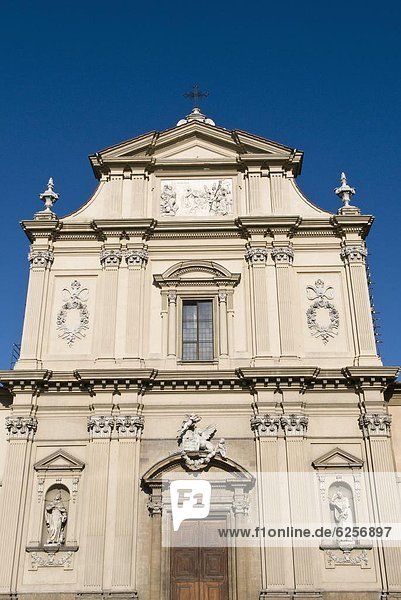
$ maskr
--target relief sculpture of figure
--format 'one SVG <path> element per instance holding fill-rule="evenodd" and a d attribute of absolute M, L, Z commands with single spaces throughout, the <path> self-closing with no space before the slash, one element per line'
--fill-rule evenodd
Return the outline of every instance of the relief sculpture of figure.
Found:
<path fill-rule="evenodd" d="M 340 489 L 333 496 L 330 501 L 330 508 L 332 508 L 334 512 L 334 516 L 335 522 L 341 526 L 352 526 L 353 522 L 352 512 L 349 500 L 343 493 Z"/>
<path fill-rule="evenodd" d="M 62 501 L 61 493 L 59 490 L 54 499 L 47 504 L 45 509 L 46 513 L 46 525 L 48 532 L 47 544 L 55 544 L 59 545 L 64 543 L 65 539 L 64 531 L 68 517 L 67 511 Z"/>
<path fill-rule="evenodd" d="M 176 202 L 176 193 L 171 185 L 164 185 L 161 195 L 161 213 L 167 215 L 175 216 L 179 208 Z"/>

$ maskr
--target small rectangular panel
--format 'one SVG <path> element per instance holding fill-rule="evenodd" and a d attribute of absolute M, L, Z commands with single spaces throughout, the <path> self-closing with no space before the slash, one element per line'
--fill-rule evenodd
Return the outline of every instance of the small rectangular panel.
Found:
<path fill-rule="evenodd" d="M 232 179 L 190 179 L 186 180 L 180 179 L 167 179 L 161 181 L 160 202 L 160 215 L 168 217 L 196 216 L 200 217 L 217 216 L 224 216 L 233 214 Z"/>

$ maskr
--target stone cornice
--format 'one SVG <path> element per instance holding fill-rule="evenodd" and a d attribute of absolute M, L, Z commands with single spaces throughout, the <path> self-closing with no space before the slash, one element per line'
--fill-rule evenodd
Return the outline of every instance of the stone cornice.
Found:
<path fill-rule="evenodd" d="M 344 239 L 350 236 L 357 236 L 363 239 L 367 237 L 374 220 L 374 217 L 370 215 L 334 215 L 330 218 L 332 223 L 338 236 Z"/>
<path fill-rule="evenodd" d="M 58 235 L 63 225 L 57 218 L 50 220 L 45 221 L 37 220 L 25 220 L 20 222 L 20 225 L 30 241 L 33 242 L 36 240 L 54 240 Z"/>
<path fill-rule="evenodd" d="M 242 236 L 247 239 L 251 238 L 252 234 L 257 234 L 272 237 L 276 235 L 284 235 L 290 238 L 295 234 L 302 221 L 301 217 L 297 216 L 240 216 L 234 221 L 241 232 Z"/>
<path fill-rule="evenodd" d="M 374 388 L 382 391 L 386 390 L 388 386 L 393 385 L 399 372 L 399 367 L 371 366 L 356 366 L 354 367 L 345 367 L 342 371 L 344 376 L 348 380 L 349 384 L 361 389 L 370 389 Z"/>

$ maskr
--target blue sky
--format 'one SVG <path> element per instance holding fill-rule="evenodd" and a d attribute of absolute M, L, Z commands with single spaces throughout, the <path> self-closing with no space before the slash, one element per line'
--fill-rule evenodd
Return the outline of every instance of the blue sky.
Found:
<path fill-rule="evenodd" d="M 399 194 L 401 153 L 401 105 L 400 60 L 401 9 L 399 3 L 335 2 L 241 2 L 231 1 L 187 3 L 182 2 L 70 1 L 36 2 L 2 0 L 0 27 L 0 158 L 2 210 L 2 233 L 0 241 L 0 267 L 2 290 L 0 297 L 0 368 L 8 368 L 12 344 L 20 340 L 28 271 L 27 259 L 28 243 L 18 224 L 21 219 L 29 219 L 41 206 L 37 195 L 43 191 L 49 176 L 53 176 L 60 199 L 56 207 L 58 215 L 66 214 L 86 201 L 96 184 L 86 156 L 95 151 L 150 130 L 169 128 L 191 108 L 182 95 L 196 82 L 211 93 L 203 108 L 220 126 L 246 130 L 303 150 L 306 154 L 299 185 L 312 201 L 333 212 L 340 206 L 333 192 L 342 170 L 346 170 L 350 183 L 358 189 L 355 202 L 365 214 L 375 214 L 376 220 L 368 240 L 376 306 L 380 312 L 381 354 L 386 364 L 401 364 L 399 342 L 401 337 L 399 260 L 400 254 Z"/>

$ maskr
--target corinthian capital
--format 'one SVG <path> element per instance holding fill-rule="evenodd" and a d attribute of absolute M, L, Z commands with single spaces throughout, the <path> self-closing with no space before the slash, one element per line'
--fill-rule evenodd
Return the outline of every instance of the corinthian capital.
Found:
<path fill-rule="evenodd" d="M 282 247 L 277 247 L 273 248 L 272 253 L 272 257 L 275 263 L 281 263 L 292 264 L 294 257 L 294 252 L 290 246 L 284 246 Z"/>
<path fill-rule="evenodd" d="M 344 247 L 341 251 L 341 256 L 343 260 L 352 263 L 364 263 L 367 255 L 367 251 L 364 247 L 360 246 L 353 246 L 351 247 Z"/>
<path fill-rule="evenodd" d="M 125 252 L 125 259 L 128 266 L 139 266 L 146 265 L 148 261 L 149 257 L 149 252 L 145 249 L 140 249 L 136 250 L 132 249 Z"/>
<path fill-rule="evenodd" d="M 259 263 L 266 264 L 268 256 L 268 250 L 264 247 L 254 247 L 248 246 L 245 253 L 245 258 L 248 263 Z"/>
<path fill-rule="evenodd" d="M 6 427 L 7 435 L 8 439 L 32 439 L 36 431 L 37 427 L 37 419 L 34 417 L 25 417 L 19 416 L 17 417 L 6 417 Z"/>
<path fill-rule="evenodd" d="M 118 268 L 121 262 L 122 256 L 122 252 L 117 249 L 103 249 L 100 254 L 100 262 L 103 268 Z"/>
<path fill-rule="evenodd" d="M 111 434 L 114 427 L 114 417 L 110 416 L 90 416 L 87 420 L 87 427 L 89 432 L 92 439 L 97 438 L 110 438 Z"/>
<path fill-rule="evenodd" d="M 50 267 L 54 259 L 54 255 L 53 251 L 49 250 L 35 250 L 31 249 L 28 255 L 28 259 L 30 263 L 31 268 L 41 269 L 45 269 Z"/>
<path fill-rule="evenodd" d="M 292 415 L 283 415 L 281 418 L 281 424 L 285 432 L 285 436 L 302 436 L 306 433 L 308 425 L 308 416 L 302 415 L 290 414 Z"/>
<path fill-rule="evenodd" d="M 137 416 L 120 416 L 115 419 L 115 425 L 117 432 L 118 430 L 119 437 L 132 438 L 138 439 L 139 438 L 144 427 L 144 418 L 141 416 L 135 415 Z"/>
<path fill-rule="evenodd" d="M 389 435 L 391 422 L 391 416 L 384 413 L 382 414 L 375 413 L 373 414 L 364 414 L 359 417 L 359 424 L 362 430 L 366 430 L 369 435 L 385 436 Z"/>
<path fill-rule="evenodd" d="M 251 418 L 250 421 L 252 432 L 254 430 L 259 437 L 265 437 L 270 436 L 274 437 L 277 436 L 278 430 L 280 423 L 280 418 L 277 416 L 272 416 L 267 414 L 265 415 L 257 415 Z"/>

